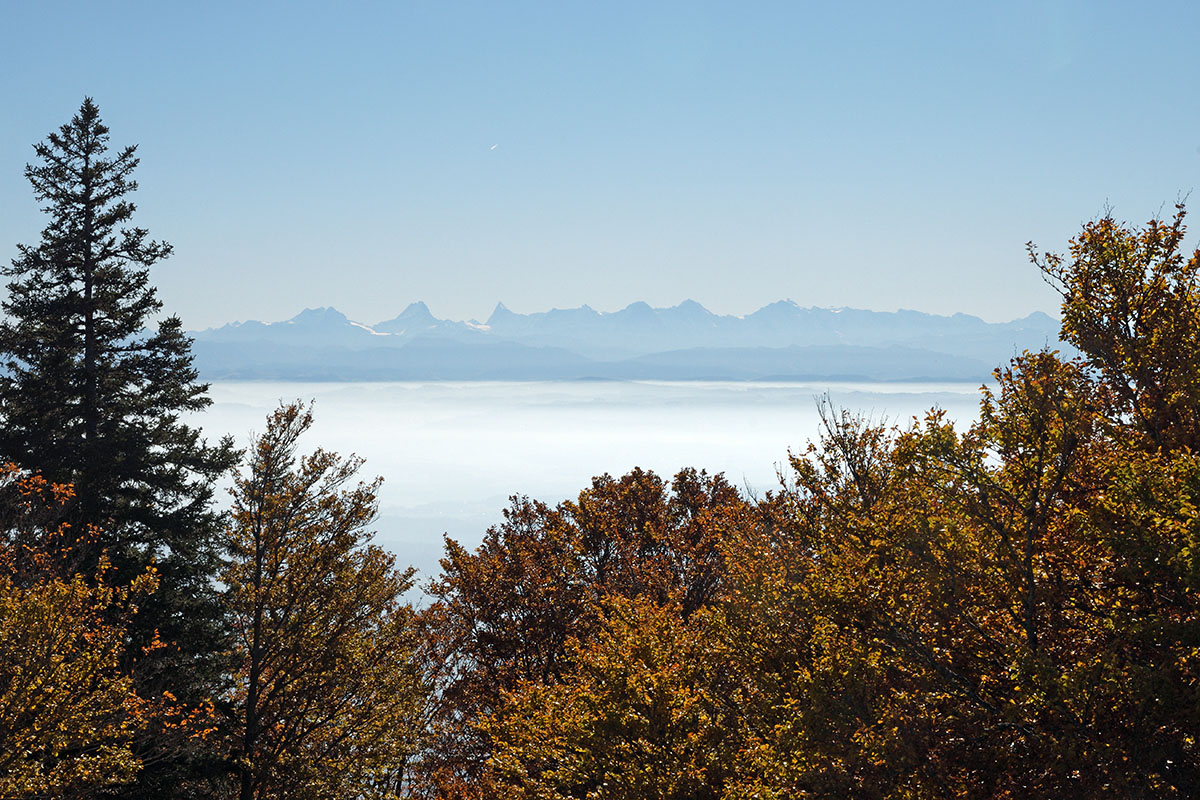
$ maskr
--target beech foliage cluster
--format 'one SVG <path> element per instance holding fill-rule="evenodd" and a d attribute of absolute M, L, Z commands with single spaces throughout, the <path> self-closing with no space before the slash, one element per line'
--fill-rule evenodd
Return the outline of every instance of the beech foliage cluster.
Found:
<path fill-rule="evenodd" d="M 1029 248 L 1032 264 L 1062 296 L 1062 336 L 1081 356 L 1045 350 L 1017 355 L 981 391 L 978 419 L 958 425 L 936 409 L 909 421 L 871 420 L 825 403 L 810 445 L 791 454 L 777 490 L 751 498 L 718 475 L 685 468 L 668 480 L 645 470 L 597 477 L 572 500 L 553 505 L 517 496 L 474 550 L 447 538 L 440 570 L 413 605 L 415 574 L 370 541 L 379 481 L 360 480 L 361 461 L 299 446 L 313 413 L 300 402 L 280 406 L 245 452 L 207 443 L 178 417 L 207 405 L 177 320 L 145 333 L 156 304 L 146 269 L 170 250 L 130 228 L 133 149 L 106 159 L 107 134 L 91 101 L 40 149 L 28 176 L 52 218 L 40 245 L 18 250 L 0 341 L 7 368 L 0 380 L 0 556 L 0 797 L 455 798 L 746 800 L 753 798 L 1188 798 L 1200 796 L 1200 359 L 1200 253 L 1183 250 L 1185 211 L 1135 227 L 1106 214 L 1085 225 L 1062 255 Z M 212 486 L 239 460 L 229 504 L 216 502 Z"/>

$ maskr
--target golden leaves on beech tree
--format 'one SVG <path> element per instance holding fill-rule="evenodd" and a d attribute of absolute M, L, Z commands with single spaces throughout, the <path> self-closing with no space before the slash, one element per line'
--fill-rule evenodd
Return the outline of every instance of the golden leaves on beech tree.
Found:
<path fill-rule="evenodd" d="M 824 404 L 818 440 L 792 456 L 782 489 L 754 502 L 717 491 L 690 516 L 672 511 L 687 494 L 646 473 L 600 478 L 576 500 L 553 508 L 521 497 L 474 554 L 450 541 L 427 620 L 444 661 L 442 711 L 427 763 L 444 796 L 757 798 L 1194 797 L 1200 792 L 1200 456 L 1200 302 L 1195 289 L 1200 256 L 1182 256 L 1183 207 L 1172 220 L 1130 229 L 1107 214 L 1072 240 L 1069 257 L 1032 256 L 1063 297 L 1063 336 L 1084 354 L 1078 361 L 1049 350 L 1016 356 L 982 391 L 979 420 L 959 429 L 937 409 L 905 426 L 874 422 Z M 695 484 L 697 473 L 680 473 L 675 485 Z"/>
<path fill-rule="evenodd" d="M 229 562 L 222 578 L 228 588 L 226 599 L 236 639 L 234 754 L 241 798 L 326 797 L 396 797 L 401 788 L 405 763 L 415 750 L 415 722 L 421 689 L 411 655 L 416 645 L 414 614 L 401 597 L 412 585 L 412 570 L 396 569 L 395 556 L 370 543 L 380 481 L 355 482 L 362 461 L 319 450 L 303 457 L 296 454 L 299 438 L 312 423 L 311 411 L 298 403 L 281 406 L 269 417 L 266 431 L 254 441 L 247 470 L 235 480 Z"/>
<path fill-rule="evenodd" d="M 125 645 L 124 621 L 136 611 L 136 602 L 157 589 L 157 576 L 151 571 L 138 576 L 129 585 L 117 586 L 108 583 L 109 563 L 101 557 L 95 576 L 71 573 L 79 538 L 64 526 L 54 524 L 59 506 L 72 495 L 69 487 L 54 485 L 7 464 L 0 468 L 0 491 L 4 526 L 0 542 L 0 797 L 67 796 L 130 780 L 141 766 L 134 750 L 135 738 L 151 718 L 148 701 L 135 695 L 131 679 L 119 668 Z"/>

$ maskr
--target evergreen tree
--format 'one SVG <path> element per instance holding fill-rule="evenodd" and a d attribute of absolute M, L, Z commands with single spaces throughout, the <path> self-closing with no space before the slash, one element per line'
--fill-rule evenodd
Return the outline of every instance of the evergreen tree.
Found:
<path fill-rule="evenodd" d="M 152 324 L 162 305 L 149 281 L 148 268 L 171 254 L 170 244 L 149 239 L 147 231 L 130 224 L 136 207 L 127 198 L 135 189 L 136 145 L 108 155 L 108 131 L 89 97 L 72 120 L 35 147 L 37 162 L 24 171 L 50 220 L 36 245 L 23 245 L 5 273 L 10 279 L 0 330 L 0 458 L 40 472 L 52 481 L 73 484 L 77 495 L 67 520 L 78 533 L 91 523 L 102 528 L 92 559 L 106 551 L 120 581 L 127 582 L 153 562 L 161 578 L 159 591 L 142 603 L 128 652 L 140 655 L 134 673 L 142 695 L 169 692 L 183 703 L 198 704 L 221 691 L 225 636 L 213 578 L 220 565 L 220 517 L 211 506 L 215 481 L 239 458 L 228 438 L 212 447 L 179 417 L 208 407 L 207 385 L 199 383 L 181 321 L 173 315 Z M 172 756 L 150 753 L 140 790 L 153 796 L 155 775 L 170 782 L 170 795 L 187 793 Z M 139 654 L 158 637 L 167 645 L 144 657 Z"/>

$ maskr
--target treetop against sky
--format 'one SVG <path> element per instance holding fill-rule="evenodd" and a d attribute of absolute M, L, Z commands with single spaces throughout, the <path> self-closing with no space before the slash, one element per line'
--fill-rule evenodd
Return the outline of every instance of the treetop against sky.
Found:
<path fill-rule="evenodd" d="M 1119 218 L 1141 223 L 1200 183 L 1200 107 L 1188 100 L 1200 68 L 1191 56 L 1200 7 L 1165 3 L 1150 17 L 1116 4 L 1017 3 L 989 9 L 940 4 L 830 7 L 796 3 L 732 4 L 379 3 L 157 4 L 16 1 L 4 5 L 0 67 L 0 242 L 32 243 L 43 223 L 22 176 L 32 148 L 92 95 L 112 130 L 113 146 L 139 143 L 139 221 L 177 247 L 153 277 L 168 310 L 194 330 L 238 318 L 281 319 L 304 307 L 334 305 L 357 319 L 385 319 L 419 299 L 452 319 L 483 318 L 499 299 L 518 312 L 582 305 L 613 311 L 639 299 L 663 307 L 691 297 L 718 313 L 745 313 L 784 296 L 811 305 L 974 313 L 993 321 L 1056 308 L 1056 297 L 1025 263 L 1024 242 L 1062 242 L 1111 201 Z"/>

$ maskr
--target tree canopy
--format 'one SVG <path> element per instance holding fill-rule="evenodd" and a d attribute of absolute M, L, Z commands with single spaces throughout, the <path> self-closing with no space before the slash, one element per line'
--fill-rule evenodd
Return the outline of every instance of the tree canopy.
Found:
<path fill-rule="evenodd" d="M 576 501 L 554 508 L 520 499 L 473 556 L 450 541 L 428 623 L 451 643 L 450 676 L 440 697 L 458 751 L 442 746 L 447 728 L 434 728 L 432 776 L 443 796 L 770 798 L 1194 797 L 1200 790 L 1200 658 L 1199 463 L 1194 452 L 1200 336 L 1195 283 L 1200 254 L 1182 255 L 1183 211 L 1135 228 L 1106 216 L 1085 226 L 1066 257 L 1030 254 L 1063 296 L 1063 337 L 1083 354 L 1072 360 L 1051 349 L 1017 355 L 982 391 L 978 420 L 958 428 L 938 410 L 906 425 L 872 421 L 825 404 L 818 438 L 791 458 L 784 485 L 755 504 L 723 491 L 694 491 L 696 475 L 680 474 L 681 497 L 723 498 L 682 515 L 658 478 L 645 473 L 599 480 Z M 678 520 L 695 520 L 704 537 L 680 536 Z M 700 563 L 706 590 L 687 601 Z"/>
<path fill-rule="evenodd" d="M 62 574 L 77 561 L 76 539 L 57 518 L 63 503 L 70 499 L 72 490 L 6 464 L 0 468 L 0 505 L 4 525 L 0 535 L 0 722 L 0 797 L 66 796 L 132 780 L 141 765 L 134 751 L 136 736 L 146 726 L 146 705 L 136 694 L 131 678 L 120 669 L 128 623 L 138 601 L 154 590 L 158 578 L 149 571 L 127 585 L 112 585 L 107 564 L 100 560 L 96 575 Z"/>
<path fill-rule="evenodd" d="M 207 406 L 178 318 L 163 319 L 147 271 L 171 250 L 131 225 L 134 147 L 107 156 L 108 131 L 89 99 L 72 120 L 40 145 L 26 174 L 50 219 L 39 244 L 18 248 L 0 334 L 0 797 L 495 798 L 554 800 L 861 798 L 1195 798 L 1200 792 L 1200 252 L 1184 253 L 1185 211 L 1135 227 L 1106 214 L 1085 225 L 1063 256 L 1028 248 L 1033 263 L 1062 295 L 1062 337 L 1079 356 L 1048 349 L 1018 354 L 981 389 L 978 417 L 957 424 L 937 409 L 908 421 L 871 420 L 823 402 L 820 428 L 805 449 L 791 453 L 776 491 L 750 498 L 719 476 L 686 467 L 668 480 L 644 469 L 597 477 L 573 499 L 555 505 L 517 496 L 475 550 L 447 538 L 440 572 L 412 605 L 413 572 L 371 541 L 379 481 L 359 481 L 361 460 L 297 448 L 313 417 L 301 402 L 279 407 L 252 445 L 225 515 L 212 506 L 213 481 L 238 458 L 228 440 L 211 447 L 180 416 Z"/>
<path fill-rule="evenodd" d="M 220 516 L 213 504 L 213 482 L 236 462 L 237 454 L 228 440 L 211 447 L 180 416 L 208 407 L 207 386 L 198 382 L 180 320 L 172 315 L 154 322 L 162 307 L 149 280 L 149 268 L 170 254 L 171 247 L 133 225 L 136 146 L 109 153 L 109 132 L 90 97 L 69 122 L 34 147 L 37 160 L 24 171 L 48 220 L 37 245 L 22 245 L 5 273 L 9 278 L 0 330 L 0 457 L 74 489 L 63 520 L 78 534 L 92 527 L 98 535 L 77 543 L 88 548 L 83 574 L 91 574 L 101 558 L 107 559 L 118 582 L 129 583 L 153 563 L 161 581 L 130 624 L 131 654 L 153 645 L 153 657 L 138 658 L 136 680 L 141 691 L 152 696 L 165 692 L 198 708 L 221 692 L 227 644 L 214 580 L 220 557 Z M 158 752 L 140 778 L 148 795 L 186 792 L 173 758 Z"/>
<path fill-rule="evenodd" d="M 415 749 L 415 725 L 421 690 L 411 655 L 417 643 L 414 615 L 401 596 L 412 586 L 412 570 L 396 569 L 394 556 L 371 544 L 369 527 L 377 513 L 376 491 L 380 481 L 352 484 L 361 462 L 321 450 L 300 458 L 296 453 L 299 437 L 312 424 L 311 414 L 298 403 L 281 407 L 270 416 L 265 432 L 254 441 L 247 472 L 236 479 L 230 534 L 230 561 L 221 575 L 236 641 L 234 758 L 240 776 L 240 800 L 271 798 L 394 797 L 403 786 L 405 763 Z"/>

